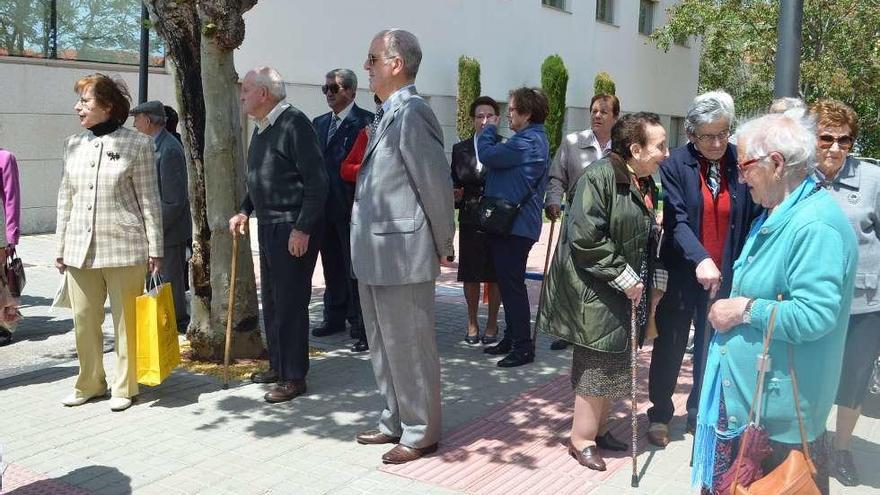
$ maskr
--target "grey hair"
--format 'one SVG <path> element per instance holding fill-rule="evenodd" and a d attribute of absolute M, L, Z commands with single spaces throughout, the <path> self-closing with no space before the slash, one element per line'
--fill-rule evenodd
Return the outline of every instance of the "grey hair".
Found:
<path fill-rule="evenodd" d="M 769 113 L 783 113 L 791 109 L 807 109 L 807 107 L 803 100 L 799 98 L 789 97 L 782 97 L 773 100 L 769 108 Z"/>
<path fill-rule="evenodd" d="M 342 86 L 347 89 L 357 90 L 357 75 L 352 70 L 343 68 L 338 68 L 330 71 L 324 76 L 327 78 L 331 78 L 335 79 L 337 77 L 342 80 Z"/>
<path fill-rule="evenodd" d="M 167 121 L 166 117 L 153 114 L 146 114 L 150 122 L 154 125 L 158 125 L 164 127 Z"/>
<path fill-rule="evenodd" d="M 735 121 L 735 110 L 733 98 L 726 92 L 718 90 L 701 94 L 694 98 L 688 110 L 685 120 L 685 126 L 687 134 L 695 134 L 698 126 L 712 123 L 721 119 L 727 119 L 731 127 Z"/>
<path fill-rule="evenodd" d="M 759 157 L 767 155 L 775 151 L 781 153 L 785 160 L 785 166 L 786 172 L 791 171 L 802 170 L 807 174 L 811 174 L 815 168 L 816 139 L 815 120 L 802 109 L 792 109 L 782 113 L 771 113 L 751 120 L 740 126 L 736 134 L 737 142 L 740 147 L 748 156 Z"/>
<path fill-rule="evenodd" d="M 374 38 L 383 38 L 385 42 L 385 56 L 390 57 L 400 57 L 404 63 L 404 73 L 412 79 L 415 79 L 422 59 L 422 53 L 419 42 L 416 36 L 410 32 L 402 29 L 394 28 L 381 31 Z"/>
<path fill-rule="evenodd" d="M 286 90 L 284 82 L 280 74 L 275 68 L 267 66 L 255 67 L 251 72 L 254 74 L 253 81 L 256 86 L 266 88 L 271 96 L 276 100 L 280 101 L 286 98 Z"/>

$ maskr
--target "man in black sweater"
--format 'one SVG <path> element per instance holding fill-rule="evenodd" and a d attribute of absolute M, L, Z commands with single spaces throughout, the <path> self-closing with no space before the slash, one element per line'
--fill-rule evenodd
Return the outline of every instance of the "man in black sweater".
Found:
<path fill-rule="evenodd" d="M 309 367 L 308 344 L 309 317 L 308 306 L 311 295 L 311 281 L 320 245 L 321 229 L 328 186 L 328 180 L 316 134 L 309 119 L 300 111 L 284 101 L 286 94 L 282 78 L 274 68 L 259 67 L 245 74 L 241 90 L 242 107 L 256 122 L 247 157 L 247 193 L 237 214 L 228 221 L 232 234 L 246 232 L 250 213 L 257 212 L 263 316 L 269 354 L 270 370 L 251 375 L 254 383 L 278 383 L 263 397 L 270 403 L 289 401 L 307 391 L 305 379 Z"/>

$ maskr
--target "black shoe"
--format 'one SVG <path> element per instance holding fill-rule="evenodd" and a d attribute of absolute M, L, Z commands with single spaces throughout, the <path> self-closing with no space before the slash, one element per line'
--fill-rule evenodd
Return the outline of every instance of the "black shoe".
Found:
<path fill-rule="evenodd" d="M 278 381 L 279 377 L 277 372 L 270 369 L 265 371 L 260 372 L 256 372 L 251 375 L 251 381 L 254 383 L 274 383 Z"/>
<path fill-rule="evenodd" d="M 325 324 L 312 330 L 312 336 L 317 337 L 322 337 L 331 335 L 337 333 L 341 332 L 345 329 L 344 324 L 340 327 L 333 327 Z"/>
<path fill-rule="evenodd" d="M 13 336 L 12 332 L 5 328 L 0 328 L 0 346 L 5 346 L 11 344 L 13 340 Z"/>
<path fill-rule="evenodd" d="M 557 339 L 551 343 L 550 348 L 552 350 L 562 350 L 566 349 L 569 345 L 569 344 L 570 343 L 563 339 Z"/>
<path fill-rule="evenodd" d="M 479 334 L 477 334 L 472 336 L 470 335 L 466 335 L 464 339 L 464 342 L 471 345 L 479 344 L 481 340 Z"/>
<path fill-rule="evenodd" d="M 367 340 L 364 338 L 359 338 L 351 347 L 351 351 L 357 353 L 365 352 L 369 350 L 369 346 Z"/>
<path fill-rule="evenodd" d="M 501 355 L 509 353 L 511 351 L 512 345 L 509 340 L 502 339 L 500 342 L 495 345 L 488 347 L 484 348 L 483 351 L 484 353 L 492 355 Z"/>
<path fill-rule="evenodd" d="M 606 432 L 605 434 L 600 436 L 596 436 L 595 440 L 598 447 L 604 450 L 617 451 L 625 451 L 629 448 L 626 444 L 618 440 L 612 436 L 610 432 Z"/>
<path fill-rule="evenodd" d="M 504 358 L 497 363 L 497 366 L 505 368 L 516 367 L 534 362 L 534 355 L 532 352 L 524 351 L 512 351 Z"/>
<path fill-rule="evenodd" d="M 831 474 L 843 485 L 851 488 L 860 484 L 858 473 L 853 460 L 852 453 L 848 450 L 838 450 L 834 449 L 831 454 Z"/>
<path fill-rule="evenodd" d="M 497 333 L 494 335 L 486 335 L 484 334 L 481 339 L 481 343 L 484 345 L 494 344 L 498 341 L 497 334 Z"/>

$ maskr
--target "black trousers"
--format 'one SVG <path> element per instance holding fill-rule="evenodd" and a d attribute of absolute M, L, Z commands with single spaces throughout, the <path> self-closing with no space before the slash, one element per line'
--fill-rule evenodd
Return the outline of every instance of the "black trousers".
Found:
<path fill-rule="evenodd" d="M 531 248 L 535 241 L 525 237 L 514 235 L 501 236 L 491 235 L 490 240 L 492 256 L 495 268 L 500 295 L 504 309 L 506 327 L 503 340 L 511 342 L 513 351 L 532 352 L 530 306 L 525 281 L 525 274 L 528 255 Z"/>
<path fill-rule="evenodd" d="M 658 305 L 656 319 L 659 335 L 654 341 L 649 374 L 649 398 L 653 405 L 648 410 L 649 421 L 666 424 L 670 422 L 674 413 L 674 406 L 672 396 L 678 382 L 681 366 L 688 341 L 691 323 L 693 319 L 695 331 L 693 362 L 693 385 L 687 401 L 687 407 L 689 420 L 695 420 L 698 407 L 703 372 L 700 368 L 703 362 L 702 357 L 706 343 L 704 338 L 706 319 L 706 302 L 698 303 L 696 307 L 684 308 L 663 298 Z"/>
<path fill-rule="evenodd" d="M 351 266 L 350 241 L 350 227 L 348 222 L 326 222 L 325 229 L 320 249 L 323 272 L 326 286 L 323 298 L 324 307 L 323 314 L 324 325 L 333 328 L 344 328 L 347 319 L 352 327 L 352 337 L 358 337 L 363 336 L 363 326 L 357 285 L 357 281 L 353 277 Z"/>
<path fill-rule="evenodd" d="M 270 368 L 278 372 L 282 381 L 304 379 L 308 372 L 309 364 L 308 346 L 309 342 L 309 304 L 311 296 L 311 281 L 317 259 L 321 238 L 320 228 L 311 233 L 307 253 L 300 257 L 293 257 L 288 250 L 288 241 L 293 228 L 293 223 L 259 224 L 258 229 L 263 317 L 269 356 Z"/>

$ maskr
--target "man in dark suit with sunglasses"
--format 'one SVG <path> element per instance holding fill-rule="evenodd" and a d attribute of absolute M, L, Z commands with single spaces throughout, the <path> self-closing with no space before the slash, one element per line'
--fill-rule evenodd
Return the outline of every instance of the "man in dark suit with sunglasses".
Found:
<path fill-rule="evenodd" d="M 323 322 L 320 327 L 313 329 L 312 334 L 317 337 L 344 331 L 346 318 L 351 326 L 351 337 L 358 339 L 351 349 L 356 352 L 366 351 L 368 347 L 364 331 L 356 283 L 352 278 L 350 244 L 349 240 L 351 207 L 348 199 L 354 195 L 345 189 L 353 187 L 340 178 L 340 165 L 350 152 L 360 130 L 370 124 L 374 117 L 373 113 L 360 108 L 354 103 L 357 87 L 357 78 L 354 72 L 348 69 L 335 69 L 328 72 L 322 89 L 331 111 L 314 119 L 313 123 L 316 130 L 327 170 L 329 185 L 326 207 L 324 236 L 320 252 L 325 281 Z"/>

